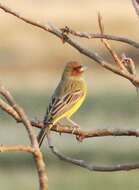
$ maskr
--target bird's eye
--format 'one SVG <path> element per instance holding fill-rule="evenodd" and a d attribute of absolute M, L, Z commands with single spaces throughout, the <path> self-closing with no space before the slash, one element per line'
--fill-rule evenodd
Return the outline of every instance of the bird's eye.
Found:
<path fill-rule="evenodd" d="M 78 71 L 79 70 L 83 67 L 81 65 L 79 66 L 74 67 L 74 70 Z"/>

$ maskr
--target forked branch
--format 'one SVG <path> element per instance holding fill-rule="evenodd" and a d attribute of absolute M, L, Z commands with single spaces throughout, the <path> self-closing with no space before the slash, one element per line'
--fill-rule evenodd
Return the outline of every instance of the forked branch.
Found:
<path fill-rule="evenodd" d="M 23 147 L 19 146 L 13 147 L 7 147 L 1 146 L 0 149 L 1 152 L 9 151 L 23 151 L 32 153 L 36 166 L 38 174 L 40 186 L 40 190 L 46 190 L 48 189 L 48 185 L 46 172 L 45 165 L 43 159 L 42 154 L 39 148 L 38 144 L 37 139 L 34 132 L 29 120 L 27 116 L 21 107 L 19 107 L 14 99 L 8 90 L 1 84 L 0 85 L 0 94 L 5 98 L 8 103 L 7 104 L 4 100 L 0 99 L 0 107 L 14 118 L 19 121 L 23 123 L 28 133 L 29 138 L 31 143 L 31 147 Z"/>
<path fill-rule="evenodd" d="M 19 19 L 20 19 L 27 23 L 42 29 L 53 34 L 66 42 L 76 49 L 81 53 L 85 55 L 95 61 L 100 64 L 100 65 L 108 70 L 112 71 L 112 72 L 117 74 L 131 81 L 135 86 L 139 86 L 139 78 L 128 73 L 122 72 L 121 70 L 114 66 L 110 63 L 104 60 L 101 56 L 94 52 L 89 50 L 82 46 L 74 40 L 67 34 L 62 30 L 51 24 L 49 24 L 49 27 L 46 27 L 46 26 L 31 20 L 19 15 L 19 14 L 14 11 L 13 11 L 0 3 L 0 9 L 1 9 L 10 14 L 11 14 Z M 132 45 L 134 44 L 129 42 L 131 41 L 130 40 L 128 40 L 129 44 Z M 127 40 L 125 40 L 125 43 L 127 43 Z M 138 46 L 137 44 L 138 48 L 139 48 L 139 43 Z M 134 45 L 136 43 L 135 41 Z M 104 38 L 103 36 L 102 38 Z"/>

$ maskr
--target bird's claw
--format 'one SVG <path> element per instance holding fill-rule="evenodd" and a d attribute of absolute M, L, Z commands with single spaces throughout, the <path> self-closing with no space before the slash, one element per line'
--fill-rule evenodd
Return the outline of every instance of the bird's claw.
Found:
<path fill-rule="evenodd" d="M 60 126 L 56 125 L 56 130 L 59 131 L 59 127 Z M 60 131 L 59 133 L 60 137 L 62 133 Z"/>
<path fill-rule="evenodd" d="M 79 134 L 80 129 L 80 126 L 76 125 L 73 126 L 72 134 L 76 133 L 75 132 L 76 130 Z M 83 135 L 76 135 L 76 137 L 77 141 L 82 142 L 84 141 L 82 140 L 86 137 Z"/>
<path fill-rule="evenodd" d="M 71 128 L 74 128 L 72 129 L 72 133 L 73 135 L 76 130 L 79 132 L 80 128 L 80 127 L 81 126 L 75 125 Z"/>

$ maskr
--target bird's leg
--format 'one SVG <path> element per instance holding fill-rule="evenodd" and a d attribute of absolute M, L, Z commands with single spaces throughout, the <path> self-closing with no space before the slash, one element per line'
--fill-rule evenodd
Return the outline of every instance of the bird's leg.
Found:
<path fill-rule="evenodd" d="M 56 125 L 56 130 L 58 131 L 60 123 L 61 122 L 57 122 Z M 59 136 L 60 135 L 63 133 L 59 132 Z"/>
<path fill-rule="evenodd" d="M 69 118 L 66 119 L 70 122 L 69 123 L 73 124 L 72 125 L 72 129 L 73 128 L 72 133 L 73 135 L 75 130 L 79 130 L 80 128 L 80 126 L 72 120 Z"/>
<path fill-rule="evenodd" d="M 80 127 L 80 126 L 69 118 L 66 119 L 71 123 L 73 128 L 72 133 L 73 135 L 75 130 L 77 130 L 79 133 Z M 76 135 L 76 137 L 77 141 L 82 142 L 84 140 L 84 136 L 82 135 Z"/>

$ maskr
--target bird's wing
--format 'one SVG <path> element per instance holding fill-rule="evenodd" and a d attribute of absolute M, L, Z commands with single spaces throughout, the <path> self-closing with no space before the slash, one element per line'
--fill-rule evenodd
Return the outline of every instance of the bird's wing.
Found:
<path fill-rule="evenodd" d="M 61 115 L 65 113 L 72 108 L 72 106 L 76 104 L 84 95 L 84 93 L 81 89 L 70 92 L 66 94 L 62 97 L 58 97 L 54 96 L 52 97 L 51 101 L 47 110 L 45 121 L 47 122 L 51 122 L 52 121 L 56 118 L 61 116 Z"/>

